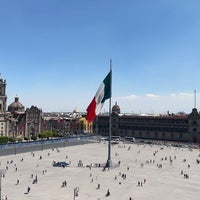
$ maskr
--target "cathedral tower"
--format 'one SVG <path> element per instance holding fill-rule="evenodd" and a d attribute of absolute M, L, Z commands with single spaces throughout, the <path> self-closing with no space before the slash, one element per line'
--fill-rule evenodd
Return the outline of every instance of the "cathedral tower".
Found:
<path fill-rule="evenodd" d="M 7 102 L 6 87 L 6 80 L 3 80 L 0 76 L 0 113 L 5 113 L 6 111 Z"/>
<path fill-rule="evenodd" d="M 6 80 L 3 80 L 0 76 L 0 136 L 8 136 L 9 124 L 9 123 L 6 116 L 6 109 L 7 103 L 6 86 Z"/>

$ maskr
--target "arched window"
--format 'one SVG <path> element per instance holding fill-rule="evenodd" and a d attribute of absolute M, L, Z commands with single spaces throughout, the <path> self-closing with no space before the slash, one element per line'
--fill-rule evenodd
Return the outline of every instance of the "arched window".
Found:
<path fill-rule="evenodd" d="M 196 125 L 197 123 L 196 119 L 194 122 L 193 120 L 193 125 Z"/>

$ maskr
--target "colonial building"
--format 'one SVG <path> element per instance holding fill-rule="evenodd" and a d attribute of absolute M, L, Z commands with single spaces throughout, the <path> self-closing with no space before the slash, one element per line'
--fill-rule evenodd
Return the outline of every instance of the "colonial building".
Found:
<path fill-rule="evenodd" d="M 29 138 L 32 136 L 36 136 L 41 132 L 44 130 L 44 125 L 42 115 L 42 110 L 37 108 L 38 107 L 32 106 L 30 109 L 28 108 L 25 110 L 24 106 L 19 102 L 19 98 L 17 96 L 14 101 L 14 102 L 9 105 L 7 110 L 7 105 L 6 84 L 6 80 L 4 80 L 0 78 L 0 136 L 5 136 L 19 138 L 25 138 L 25 137 Z"/>
<path fill-rule="evenodd" d="M 112 109 L 111 119 L 112 123 L 111 131 L 113 136 L 129 137 L 133 137 L 143 139 L 149 139 L 178 141 L 189 142 L 200 143 L 200 115 L 195 107 L 189 115 L 185 114 L 171 114 L 152 116 L 146 116 L 131 114 L 120 114 L 120 108 L 116 103 Z M 101 114 L 95 119 L 94 124 L 94 132 L 104 136 L 107 136 L 109 132 L 109 114 Z"/>
<path fill-rule="evenodd" d="M 38 136 L 38 134 L 44 131 L 44 124 L 42 114 L 42 110 L 37 108 L 36 106 L 31 106 L 31 108 L 26 109 L 25 114 L 25 133 L 24 137 L 28 137 L 29 138 L 33 136 Z"/>
<path fill-rule="evenodd" d="M 14 102 L 12 103 L 8 106 L 8 110 L 11 114 L 9 126 L 9 130 L 10 134 L 9 135 L 10 137 L 23 138 L 31 138 L 32 136 L 36 136 L 43 131 L 44 131 L 44 123 L 42 115 L 42 110 L 34 106 L 31 106 L 31 108 L 26 108 L 28 109 L 24 110 L 24 106 L 19 102 L 19 98 L 17 97 L 16 97 Z"/>
<path fill-rule="evenodd" d="M 15 97 L 15 101 L 8 106 L 8 111 L 12 113 L 24 113 L 25 110 L 23 105 L 19 102 L 19 98 L 17 97 Z"/>

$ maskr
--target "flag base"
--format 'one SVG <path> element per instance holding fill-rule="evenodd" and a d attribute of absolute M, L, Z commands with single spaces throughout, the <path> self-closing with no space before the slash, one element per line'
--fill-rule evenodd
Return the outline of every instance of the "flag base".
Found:
<path fill-rule="evenodd" d="M 111 168 L 112 166 L 112 160 L 110 159 L 108 159 L 106 163 L 106 166 L 104 167 Z"/>

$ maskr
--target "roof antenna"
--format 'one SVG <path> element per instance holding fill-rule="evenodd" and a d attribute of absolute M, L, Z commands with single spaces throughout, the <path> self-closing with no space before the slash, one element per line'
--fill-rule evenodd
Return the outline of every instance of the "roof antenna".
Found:
<path fill-rule="evenodd" d="M 194 90 L 194 108 L 196 108 L 196 90 Z"/>

